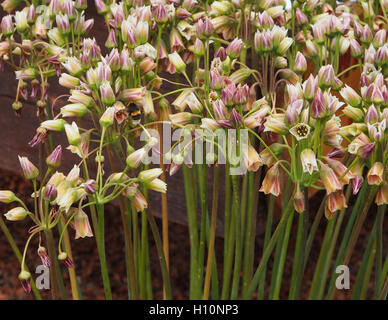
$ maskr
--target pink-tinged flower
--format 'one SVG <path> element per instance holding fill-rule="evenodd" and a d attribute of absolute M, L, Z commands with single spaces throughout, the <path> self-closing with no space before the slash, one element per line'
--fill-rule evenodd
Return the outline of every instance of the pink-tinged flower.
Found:
<path fill-rule="evenodd" d="M 72 260 L 68 257 L 67 253 L 63 252 L 61 252 L 58 256 L 58 260 L 65 266 L 68 268 L 74 268 L 74 264 Z"/>
<path fill-rule="evenodd" d="M 127 165 L 131 168 L 136 168 L 140 165 L 147 155 L 147 150 L 146 152 L 145 148 L 141 148 L 133 152 L 127 156 L 126 161 Z"/>
<path fill-rule="evenodd" d="M 285 118 L 285 114 L 279 113 L 277 114 L 272 114 L 268 116 L 267 116 L 266 120 L 264 124 L 264 132 L 273 132 L 281 134 L 285 134 L 289 131 L 287 125 L 286 127 Z"/>
<path fill-rule="evenodd" d="M 230 122 L 234 124 L 236 126 L 240 126 L 242 123 L 242 116 L 237 112 L 235 108 L 233 108 L 230 114 L 229 118 Z"/>
<path fill-rule="evenodd" d="M 24 270 L 23 270 L 19 273 L 18 277 L 20 281 L 24 291 L 29 294 L 31 291 L 31 286 L 30 281 L 31 275 L 28 271 Z"/>
<path fill-rule="evenodd" d="M 334 159 L 326 158 L 328 159 L 326 159 L 329 165 L 334 171 L 339 179 L 340 179 L 340 183 L 344 185 L 349 183 L 349 181 L 355 178 L 355 177 L 351 171 L 344 165 L 339 161 Z"/>
<path fill-rule="evenodd" d="M 321 90 L 317 90 L 315 93 L 315 95 L 311 103 L 311 116 L 315 118 L 321 118 L 325 116 L 326 116 L 326 110 L 324 105 L 323 96 Z"/>
<path fill-rule="evenodd" d="M 380 162 L 375 162 L 372 166 L 368 172 L 367 176 L 367 180 L 369 185 L 381 185 L 383 182 L 384 169 L 384 165 Z"/>
<path fill-rule="evenodd" d="M 100 14 L 104 14 L 104 15 L 109 12 L 109 6 L 107 6 L 103 0 L 95 0 L 95 5 L 98 13 Z"/>
<path fill-rule="evenodd" d="M 142 88 L 135 88 L 127 89 L 123 90 L 119 98 L 125 101 L 140 102 L 143 100 L 143 99 L 146 92 L 145 87 L 140 87 Z"/>
<path fill-rule="evenodd" d="M 77 78 L 66 73 L 62 73 L 60 78 L 59 79 L 59 84 L 64 87 L 71 89 L 73 89 L 78 86 L 80 85 L 80 80 Z"/>
<path fill-rule="evenodd" d="M 208 17 L 204 17 L 206 18 L 200 19 L 197 23 L 196 30 L 198 38 L 203 39 L 204 39 L 210 36 L 214 31 L 214 26 L 210 18 Z"/>
<path fill-rule="evenodd" d="M 218 123 L 218 122 L 211 118 L 202 118 L 201 121 L 201 125 L 200 127 L 206 130 L 214 131 L 221 127 L 220 126 Z"/>
<path fill-rule="evenodd" d="M 221 120 L 221 119 L 225 120 L 227 116 L 228 112 L 226 107 L 223 101 L 219 99 L 215 101 L 214 101 L 212 105 L 215 117 L 217 120 Z"/>
<path fill-rule="evenodd" d="M 342 158 L 345 154 L 344 150 L 341 148 L 336 147 L 331 150 L 333 151 L 330 151 L 327 155 L 328 158 Z"/>
<path fill-rule="evenodd" d="M 51 264 L 50 261 L 50 259 L 45 248 L 46 247 L 39 246 L 37 252 L 39 256 L 41 259 L 43 266 L 46 266 L 44 267 L 49 268 Z"/>
<path fill-rule="evenodd" d="M 356 154 L 359 152 L 359 148 L 364 145 L 371 143 L 370 139 L 364 133 L 360 133 L 348 146 L 348 152 L 352 154 Z"/>
<path fill-rule="evenodd" d="M 21 70 L 15 71 L 15 76 L 17 80 L 31 80 L 36 78 L 37 73 L 35 69 L 33 68 L 27 68 Z"/>
<path fill-rule="evenodd" d="M 345 85 L 345 87 L 341 89 L 340 93 L 343 98 L 346 102 L 347 103 L 353 107 L 357 107 L 359 106 L 361 102 L 361 98 L 358 94 L 354 89 L 347 85 Z"/>
<path fill-rule="evenodd" d="M 378 115 L 376 107 L 372 104 L 367 110 L 365 114 L 365 122 L 371 124 L 376 123 L 378 120 Z"/>
<path fill-rule="evenodd" d="M 314 171 L 318 171 L 318 167 L 316 157 L 314 153 L 311 149 L 305 149 L 301 152 L 300 157 L 301 160 L 303 171 L 304 172 L 308 173 L 307 172 L 311 175 L 313 172 Z"/>
<path fill-rule="evenodd" d="M 296 211 L 301 214 L 302 213 L 304 212 L 305 208 L 305 198 L 303 193 L 301 192 L 299 184 L 297 186 L 297 190 L 295 193 L 293 202 L 295 211 Z"/>
<path fill-rule="evenodd" d="M 317 77 L 316 79 L 311 73 L 309 77 L 303 84 L 303 93 L 306 100 L 311 101 L 315 96 L 315 95 L 317 89 L 318 83 Z"/>
<path fill-rule="evenodd" d="M 0 190 L 0 203 L 7 203 L 5 204 L 11 203 L 17 200 L 17 198 L 13 192 L 8 190 Z"/>
<path fill-rule="evenodd" d="M 100 87 L 100 88 L 101 101 L 107 106 L 109 106 L 113 105 L 116 100 L 115 95 L 111 86 L 109 82 L 107 81 L 103 81 Z"/>
<path fill-rule="evenodd" d="M 376 195 L 375 202 L 377 205 L 381 205 L 388 204 L 388 183 L 386 182 L 384 182 L 382 186 L 380 186 L 378 190 Z"/>
<path fill-rule="evenodd" d="M 262 184 L 262 186 L 259 191 L 261 191 L 265 193 L 265 194 L 269 194 L 270 193 L 277 197 L 280 193 L 280 174 L 278 166 L 278 164 L 275 164 L 268 170 Z"/>
<path fill-rule="evenodd" d="M 343 210 L 348 207 L 347 206 L 345 197 L 342 191 L 335 191 L 337 192 L 330 193 L 327 198 L 327 207 L 329 211 L 333 213 L 339 210 Z"/>
<path fill-rule="evenodd" d="M 376 141 L 379 141 L 384 138 L 384 132 L 386 128 L 386 120 L 384 119 L 383 121 L 374 123 L 375 124 L 367 124 L 368 128 L 369 135 Z"/>
<path fill-rule="evenodd" d="M 374 142 L 372 143 L 368 143 L 359 147 L 359 149 L 358 153 L 361 157 L 365 159 L 369 158 L 369 157 L 373 152 L 375 148 L 376 143 Z"/>
<path fill-rule="evenodd" d="M 95 180 L 93 179 L 89 179 L 83 184 L 85 192 L 88 194 L 95 194 L 97 191 L 97 184 Z"/>
<path fill-rule="evenodd" d="M 356 39 L 351 39 L 350 42 L 350 51 L 352 56 L 356 58 L 360 58 L 363 54 L 363 50 L 361 46 Z"/>
<path fill-rule="evenodd" d="M 26 218 L 28 214 L 28 212 L 22 207 L 17 207 L 10 210 L 5 214 L 4 215 L 8 221 L 20 221 Z"/>
<path fill-rule="evenodd" d="M 173 53 L 168 55 L 169 56 L 169 60 L 173 65 L 175 69 L 179 72 L 184 73 L 186 68 L 186 65 L 180 56 L 175 50 Z"/>
<path fill-rule="evenodd" d="M 243 85 L 242 84 L 238 84 L 236 88 L 235 94 L 234 94 L 233 98 L 233 102 L 236 104 L 242 105 L 246 103 L 249 97 L 249 88 L 247 84 Z"/>
<path fill-rule="evenodd" d="M 193 118 L 193 114 L 188 112 L 180 112 L 178 113 L 169 115 L 169 118 L 172 124 L 180 126 L 181 125 L 185 125 L 189 123 Z"/>
<path fill-rule="evenodd" d="M 222 100 L 223 101 L 225 105 L 230 106 L 234 104 L 234 98 L 236 91 L 236 85 L 233 83 L 229 83 L 221 90 L 221 94 Z"/>
<path fill-rule="evenodd" d="M 137 212 L 141 212 L 148 208 L 148 204 L 147 201 L 144 196 L 141 192 L 137 187 L 137 185 L 133 185 L 128 188 L 127 189 L 125 192 L 127 196 L 128 197 L 129 197 Z"/>
<path fill-rule="evenodd" d="M 295 58 L 295 61 L 293 69 L 295 72 L 303 74 L 307 69 L 307 63 L 306 59 L 302 53 L 298 51 Z"/>
<path fill-rule="evenodd" d="M 355 178 L 351 180 L 351 183 L 354 196 L 355 195 L 358 193 L 362 185 L 364 180 L 362 176 L 355 176 Z"/>
<path fill-rule="evenodd" d="M 300 9 L 301 8 L 296 8 L 295 18 L 297 25 L 303 25 L 307 23 L 308 22 L 308 18 L 307 17 Z"/>
<path fill-rule="evenodd" d="M 13 34 L 14 30 L 14 25 L 12 17 L 12 15 L 7 15 L 3 17 L 1 21 L 1 30 L 3 35 L 7 37 L 9 37 Z"/>
<path fill-rule="evenodd" d="M 321 67 L 318 73 L 318 86 L 324 89 L 329 88 L 335 85 L 335 75 L 334 70 L 332 65 L 327 65 Z"/>
<path fill-rule="evenodd" d="M 105 111 L 101 117 L 99 121 L 101 127 L 106 128 L 112 126 L 114 122 L 115 116 L 115 108 L 113 107 L 108 107 Z"/>
<path fill-rule="evenodd" d="M 59 167 L 61 162 L 62 154 L 62 149 L 61 145 L 58 145 L 53 151 L 46 159 L 46 164 L 51 168 L 55 169 Z"/>
<path fill-rule="evenodd" d="M 89 237 L 93 237 L 93 235 L 87 214 L 81 209 L 74 209 L 78 212 L 76 212 L 73 220 L 74 224 L 74 228 L 76 232 L 75 237 L 75 239 Z"/>
<path fill-rule="evenodd" d="M 22 157 L 18 156 L 21 167 L 24 175 L 26 179 L 33 180 L 37 178 L 39 174 L 39 171 L 37 167 L 26 157 Z"/>
<path fill-rule="evenodd" d="M 238 58 L 240 54 L 243 43 L 241 39 L 236 38 L 230 43 L 226 49 L 226 54 L 232 58 L 233 59 Z"/>
<path fill-rule="evenodd" d="M 56 198 L 58 193 L 57 190 L 56 186 L 52 184 L 47 184 L 44 189 L 44 199 L 48 201 L 54 201 Z"/>
<path fill-rule="evenodd" d="M 263 162 L 260 156 L 253 146 L 249 144 L 248 148 L 244 154 L 244 162 L 246 167 L 248 171 L 251 171 L 256 172 L 263 164 Z"/>
<path fill-rule="evenodd" d="M 218 69 L 214 68 L 210 70 L 210 88 L 216 90 L 220 90 L 224 88 L 225 86 L 225 76 L 220 75 Z"/>
<path fill-rule="evenodd" d="M 259 26 L 263 29 L 269 29 L 273 28 L 275 24 L 272 18 L 268 13 L 267 11 L 262 11 L 264 12 L 259 12 L 257 15 L 257 22 Z"/>
<path fill-rule="evenodd" d="M 333 169 L 332 169 L 327 165 L 323 163 L 321 163 L 320 174 L 321 180 L 325 188 L 328 195 L 334 192 L 341 190 L 342 188 L 341 184 L 338 179 Z"/>

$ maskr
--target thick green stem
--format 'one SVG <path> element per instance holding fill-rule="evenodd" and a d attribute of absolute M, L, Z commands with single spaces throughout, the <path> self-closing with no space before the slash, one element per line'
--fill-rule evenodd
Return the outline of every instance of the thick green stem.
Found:
<path fill-rule="evenodd" d="M 280 235 L 284 225 L 286 224 L 290 215 L 293 211 L 293 203 L 294 202 L 290 201 L 287 206 L 285 212 L 281 218 L 276 229 L 273 234 L 267 246 L 265 247 L 263 255 L 258 267 L 255 272 L 254 276 L 246 292 L 243 297 L 243 299 L 251 299 L 257 287 L 260 280 L 265 267 L 266 266 L 271 255 L 275 245 Z"/>
<path fill-rule="evenodd" d="M 165 257 L 164 255 L 163 246 L 160 234 L 154 217 L 150 211 L 151 210 L 145 210 L 149 224 L 150 225 L 153 236 L 156 246 L 159 258 L 162 273 L 163 283 L 165 290 L 165 295 L 167 300 L 171 300 L 172 299 L 171 288 L 170 280 Z"/>
<path fill-rule="evenodd" d="M 105 239 L 104 234 L 105 230 L 104 213 L 104 205 L 98 204 L 97 203 L 98 223 L 98 231 L 97 236 L 98 252 L 100 261 L 102 277 L 105 295 L 106 300 L 112 300 L 112 296 L 109 277 L 106 259 L 105 246 Z"/>
<path fill-rule="evenodd" d="M 210 280 L 212 272 L 215 241 L 216 231 L 217 214 L 218 202 L 219 180 L 219 170 L 218 166 L 214 166 L 214 170 L 213 193 L 211 218 L 210 229 L 209 246 L 207 259 L 206 272 L 204 286 L 204 290 L 203 299 L 206 300 L 209 298 L 210 284 Z"/>
<path fill-rule="evenodd" d="M 377 233 L 376 236 L 376 262 L 375 283 L 375 287 L 374 298 L 377 298 L 381 290 L 383 284 L 382 279 L 385 280 L 382 278 L 383 262 L 383 232 L 384 216 L 386 211 L 387 205 L 379 205 L 378 208 L 376 222 Z"/>
<path fill-rule="evenodd" d="M 198 242 L 198 236 L 197 221 L 196 212 L 193 194 L 192 188 L 193 184 L 192 179 L 192 174 L 187 166 L 183 165 L 183 169 L 185 188 L 186 204 L 188 217 L 188 221 L 190 242 L 190 299 L 192 299 L 194 295 L 195 285 L 195 276 L 197 269 Z"/>

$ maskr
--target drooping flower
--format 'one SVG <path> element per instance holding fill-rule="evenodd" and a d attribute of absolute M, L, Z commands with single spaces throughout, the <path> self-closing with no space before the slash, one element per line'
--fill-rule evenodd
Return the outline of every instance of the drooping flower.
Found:
<path fill-rule="evenodd" d="M 278 166 L 278 164 L 275 164 L 268 170 L 262 184 L 262 186 L 259 191 L 261 191 L 265 193 L 265 194 L 269 194 L 270 193 L 277 197 L 280 193 L 280 172 Z"/>

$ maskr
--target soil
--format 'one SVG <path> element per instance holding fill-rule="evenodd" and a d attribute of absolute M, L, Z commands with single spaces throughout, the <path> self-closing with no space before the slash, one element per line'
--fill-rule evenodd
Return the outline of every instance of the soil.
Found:
<path fill-rule="evenodd" d="M 113 299 L 127 299 L 127 285 L 125 273 L 124 242 L 120 215 L 118 209 L 113 206 L 108 206 L 106 210 L 106 239 L 107 257 L 111 280 Z M 79 283 L 84 299 L 104 299 L 95 240 L 94 238 L 72 240 L 73 256 Z M 187 226 L 171 222 L 169 226 L 171 278 L 174 299 L 184 299 L 188 298 L 189 256 L 189 242 Z M 3 233 L 0 231 L 0 299 L 33 299 L 33 295 L 24 293 L 17 277 L 20 270 L 20 266 Z M 351 284 L 354 283 L 372 226 L 375 219 L 376 209 L 372 207 L 364 226 L 350 263 Z M 25 196 L 32 194 L 32 186 L 21 177 L 0 169 L 0 189 L 11 189 L 32 208 L 31 198 Z M 326 220 L 322 220 L 313 243 L 302 286 L 302 298 L 306 299 L 318 256 L 325 229 Z M 154 241 L 149 231 L 150 255 L 154 299 L 163 299 L 162 279 Z M 295 216 L 283 278 L 283 284 L 280 296 L 281 299 L 286 299 L 288 295 L 288 288 L 292 270 L 293 248 L 295 240 L 297 221 Z M 6 221 L 7 226 L 15 239 L 19 248 L 22 249 L 28 235 L 27 231 L 31 226 L 24 221 L 18 222 Z M 36 251 L 37 247 L 37 238 L 31 244 L 27 257 L 28 266 L 32 270 L 41 263 Z M 219 267 L 223 250 L 223 239 L 219 236 L 216 240 L 216 249 Z M 311 214 L 316 213 L 322 194 L 317 194 L 311 201 Z M 255 257 L 261 256 L 263 237 L 260 233 L 256 239 L 256 250 Z M 67 290 L 70 296 L 70 289 L 68 271 L 62 267 L 63 277 Z M 337 299 L 350 299 L 352 290 L 344 290 L 338 294 Z M 4 213 L 12 207 L 11 205 L 0 205 L 0 214 Z M 372 274 L 367 297 L 373 292 L 373 274 Z M 41 290 L 44 299 L 50 299 L 50 291 Z M 271 273 L 271 260 L 267 277 L 267 288 Z M 259 214 L 259 221 L 263 219 L 263 215 Z M 385 219 L 385 230 L 387 230 L 387 219 Z M 386 234 L 383 242 L 388 243 Z M 69 236 L 74 237 L 74 233 L 72 230 Z M 159 226 L 161 221 L 157 218 Z M 57 238 L 59 234 L 53 234 Z M 266 202 L 261 199 L 261 203 Z M 220 275 L 222 271 L 220 267 Z"/>

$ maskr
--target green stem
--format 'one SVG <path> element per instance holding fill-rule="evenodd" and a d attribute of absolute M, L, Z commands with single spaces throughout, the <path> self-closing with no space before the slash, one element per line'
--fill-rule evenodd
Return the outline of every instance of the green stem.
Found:
<path fill-rule="evenodd" d="M 273 218 L 275 199 L 274 195 L 270 195 L 269 202 L 268 214 L 267 218 L 265 236 L 264 234 L 263 255 L 266 247 L 267 248 L 269 242 L 271 237 Z M 257 299 L 260 300 L 264 299 L 265 279 L 267 269 L 264 265 L 263 270 L 263 271 L 260 277 L 258 290 Z"/>
<path fill-rule="evenodd" d="M 218 203 L 219 181 L 219 167 L 215 165 L 214 170 L 213 190 L 212 207 L 211 218 L 210 229 L 209 246 L 207 260 L 205 280 L 204 285 L 204 289 L 203 300 L 207 300 L 209 298 L 210 284 L 210 280 L 212 272 L 215 241 L 216 231 L 217 213 Z"/>
<path fill-rule="evenodd" d="M 185 188 L 186 204 L 188 217 L 188 221 L 190 242 L 190 298 L 192 299 L 194 295 L 195 283 L 195 276 L 197 269 L 198 242 L 198 236 L 197 221 L 196 212 L 193 194 L 192 189 L 193 181 L 191 170 L 187 166 L 183 165 L 183 171 Z"/>
<path fill-rule="evenodd" d="M 22 255 L 20 251 L 15 242 L 13 237 L 9 231 L 2 217 L 0 215 L 0 228 L 1 228 L 15 255 L 19 262 L 20 263 L 22 263 Z M 41 296 L 39 292 L 36 287 L 35 281 L 34 281 L 31 276 L 30 281 L 31 287 L 34 294 L 37 300 L 42 300 Z M 27 266 L 24 266 L 25 270 L 29 272 Z"/>
<path fill-rule="evenodd" d="M 258 284 L 265 267 L 267 264 L 276 243 L 284 226 L 287 222 L 289 217 L 293 211 L 293 203 L 294 202 L 290 201 L 287 206 L 284 213 L 279 222 L 277 227 L 272 236 L 268 244 L 265 248 L 262 258 L 260 261 L 259 265 L 256 270 L 253 278 L 246 292 L 243 297 L 243 299 L 251 299 Z"/>
<path fill-rule="evenodd" d="M 105 295 L 106 300 L 112 300 L 112 296 L 109 277 L 107 266 L 105 248 L 105 239 L 104 234 L 105 230 L 104 219 L 104 205 L 98 204 L 97 203 L 98 223 L 98 231 L 97 236 L 98 250 L 101 268 L 102 277 Z"/>
<path fill-rule="evenodd" d="M 150 211 L 151 210 L 146 210 L 147 219 L 148 219 L 156 246 L 160 263 L 162 273 L 163 283 L 165 290 L 165 295 L 167 300 L 171 300 L 172 299 L 170 279 L 169 277 L 169 273 L 167 267 L 166 261 L 163 250 L 163 246 L 160 234 L 154 217 Z"/>
<path fill-rule="evenodd" d="M 376 222 L 377 233 L 376 238 L 376 264 L 375 283 L 375 287 L 374 298 L 377 298 L 381 290 L 383 284 L 382 280 L 383 260 L 383 234 L 384 216 L 386 211 L 387 205 L 379 205 L 378 208 Z"/>

